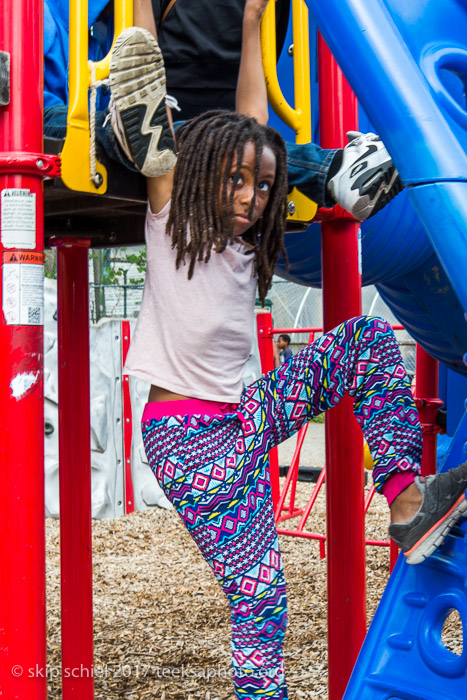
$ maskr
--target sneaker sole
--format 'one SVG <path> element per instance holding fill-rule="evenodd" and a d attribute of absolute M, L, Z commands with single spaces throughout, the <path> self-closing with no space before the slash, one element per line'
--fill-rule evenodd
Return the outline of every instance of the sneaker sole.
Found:
<path fill-rule="evenodd" d="M 135 28 L 127 36 L 125 32 L 118 38 L 115 44 L 110 65 L 110 84 L 112 95 L 122 120 L 134 163 L 144 176 L 155 177 L 165 174 L 176 165 L 175 144 L 172 137 L 165 107 L 166 92 L 164 63 L 161 51 L 155 39 L 145 30 L 139 31 L 139 40 L 135 42 Z"/>
<path fill-rule="evenodd" d="M 363 221 L 371 217 L 383 208 L 403 189 L 403 185 L 400 179 L 397 171 L 391 160 L 376 169 L 374 174 L 368 178 L 368 173 L 362 175 L 359 179 L 352 187 L 352 189 L 357 189 L 362 192 L 359 199 L 351 212 L 355 218 Z"/>
<path fill-rule="evenodd" d="M 467 510 L 467 501 L 464 493 L 445 515 L 428 531 L 424 535 L 411 549 L 404 553 L 408 564 L 419 564 L 431 555 L 438 547 L 442 545 L 447 535 L 452 528 Z"/>

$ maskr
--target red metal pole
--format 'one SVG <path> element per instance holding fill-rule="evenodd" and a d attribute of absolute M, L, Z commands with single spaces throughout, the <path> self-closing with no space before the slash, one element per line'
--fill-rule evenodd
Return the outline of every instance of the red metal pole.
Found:
<path fill-rule="evenodd" d="M 353 415 L 351 398 L 346 396 L 342 402 L 326 415 L 326 466 L 328 569 L 328 638 L 329 700 L 341 700 L 366 632 L 363 441 L 361 432 Z M 358 257 L 358 224 L 340 217 L 322 224 L 323 316 L 325 330 L 329 330 L 341 322 L 361 313 L 361 282 Z M 357 101 L 321 36 L 318 43 L 319 57 L 320 139 L 323 148 L 343 147 L 346 142 L 345 131 L 356 129 L 358 124 Z"/>
<path fill-rule="evenodd" d="M 93 669 L 92 567 L 91 497 L 89 332 L 88 257 L 89 240 L 58 239 L 50 242 L 57 247 L 57 278 L 59 402 L 59 468 L 60 504 L 61 571 L 62 641 L 62 700 L 92 700 L 94 696 Z"/>
<path fill-rule="evenodd" d="M 0 50 L 10 54 L 10 103 L 0 108 L 0 172 L 1 226 L 0 251 L 2 268 L 0 331 L 0 461 L 4 496 L 0 513 L 0 695 L 4 700 L 45 700 L 47 695 L 45 593 L 43 346 L 43 199 L 40 167 L 30 155 L 42 151 L 43 0 L 7 0 L 3 7 L 0 25 Z M 28 265 L 25 257 L 18 263 L 20 249 L 30 256 Z M 16 166 L 7 156 L 13 152 L 18 155 Z"/>
<path fill-rule="evenodd" d="M 419 414 L 423 437 L 423 454 L 421 467 L 423 476 L 436 473 L 437 461 L 437 435 L 440 429 L 436 422 L 438 409 L 443 405 L 443 401 L 438 398 L 439 388 L 438 380 L 439 376 L 439 363 L 419 345 L 416 345 L 416 368 L 415 401 Z"/>
<path fill-rule="evenodd" d="M 260 356 L 261 369 L 264 374 L 274 369 L 273 338 L 273 332 L 272 315 L 268 312 L 257 314 L 258 347 Z M 275 513 L 279 504 L 280 494 L 278 452 L 277 447 L 275 447 L 269 451 L 269 461 L 271 488 L 274 511 Z"/>
<path fill-rule="evenodd" d="M 125 499 L 125 514 L 133 513 L 135 509 L 134 502 L 134 492 L 132 474 L 131 454 L 133 429 L 129 376 L 122 373 L 122 396 L 123 418 L 123 447 L 124 469 Z M 131 330 L 129 321 L 122 321 L 121 326 L 122 350 L 122 370 L 124 366 L 130 345 L 130 336 Z"/>

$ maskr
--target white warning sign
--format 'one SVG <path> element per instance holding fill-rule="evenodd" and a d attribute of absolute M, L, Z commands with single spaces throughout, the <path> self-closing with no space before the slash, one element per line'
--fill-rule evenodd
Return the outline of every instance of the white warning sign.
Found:
<path fill-rule="evenodd" d="M 2 245 L 6 248 L 19 248 L 34 249 L 36 246 L 36 193 L 31 193 L 29 189 L 14 188 L 2 189 L 1 196 L 1 239 Z"/>
<path fill-rule="evenodd" d="M 16 250 L 3 252 L 3 264 L 2 268 L 3 286 L 2 304 L 3 312 L 7 325 L 31 325 L 38 326 L 44 324 L 44 253 Z"/>

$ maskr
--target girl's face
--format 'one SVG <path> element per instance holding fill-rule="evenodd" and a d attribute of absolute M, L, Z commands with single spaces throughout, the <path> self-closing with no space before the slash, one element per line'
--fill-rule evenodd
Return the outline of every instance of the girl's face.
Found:
<path fill-rule="evenodd" d="M 263 214 L 268 202 L 276 174 L 276 160 L 273 150 L 268 146 L 264 146 L 260 161 L 257 185 L 255 190 L 255 176 L 256 148 L 252 142 L 247 142 L 242 155 L 241 162 L 237 163 L 238 158 L 234 157 L 227 182 L 227 202 L 234 189 L 233 202 L 234 236 L 240 236 L 253 226 Z M 255 204 L 250 219 L 249 214 L 252 200 L 256 193 Z"/>

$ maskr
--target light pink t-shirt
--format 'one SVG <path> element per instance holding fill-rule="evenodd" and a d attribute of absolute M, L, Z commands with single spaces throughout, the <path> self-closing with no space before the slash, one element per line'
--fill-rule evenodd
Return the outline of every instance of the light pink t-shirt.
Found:
<path fill-rule="evenodd" d="M 175 269 L 176 250 L 172 248 L 171 238 L 165 233 L 170 207 L 170 202 L 157 214 L 153 214 L 148 207 L 146 222 L 147 268 L 142 304 L 123 372 L 133 375 L 159 387 L 193 398 L 233 403 L 238 402 L 243 387 L 242 378 L 244 367 L 252 347 L 253 337 L 252 319 L 255 300 L 256 280 L 253 274 L 254 257 L 241 242 L 230 244 L 222 254 L 212 253 L 208 264 L 197 261 L 191 281 L 187 277 L 187 264 Z"/>

